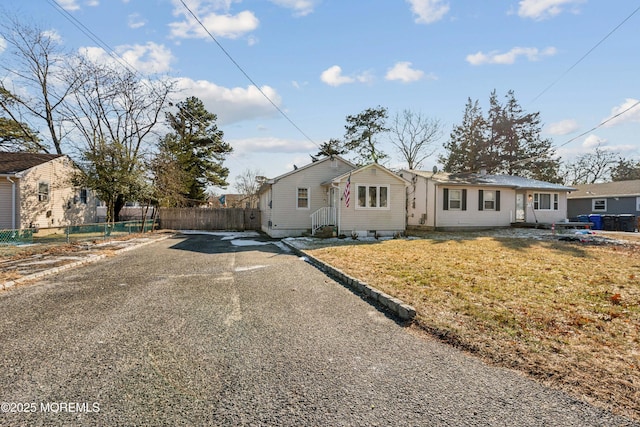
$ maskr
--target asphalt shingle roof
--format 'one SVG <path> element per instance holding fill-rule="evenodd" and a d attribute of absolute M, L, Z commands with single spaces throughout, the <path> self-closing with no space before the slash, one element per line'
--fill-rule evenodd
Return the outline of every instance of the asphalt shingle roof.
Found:
<path fill-rule="evenodd" d="M 622 181 L 605 183 L 587 184 L 575 185 L 576 190 L 570 194 L 568 198 L 574 199 L 579 198 L 610 197 L 616 197 L 625 196 L 627 197 L 640 196 L 640 180 L 630 180 L 626 181 Z"/>
<path fill-rule="evenodd" d="M 457 185 L 480 186 L 503 187 L 518 189 L 547 190 L 552 191 L 573 191 L 575 188 L 533 179 L 509 175 L 494 175 L 474 173 L 466 173 L 452 174 L 439 172 L 435 173 L 428 171 L 411 171 L 419 175 L 427 178 L 431 178 L 435 181 L 442 184 Z"/>
<path fill-rule="evenodd" d="M 0 174 L 13 174 L 18 173 L 47 162 L 64 155 L 54 154 L 33 153 L 23 152 L 0 152 Z"/>

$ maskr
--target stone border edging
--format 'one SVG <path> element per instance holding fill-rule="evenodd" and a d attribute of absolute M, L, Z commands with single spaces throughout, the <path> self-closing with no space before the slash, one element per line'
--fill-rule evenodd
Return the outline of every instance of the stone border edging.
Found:
<path fill-rule="evenodd" d="M 362 294 L 376 303 L 389 310 L 399 317 L 401 320 L 410 321 L 414 319 L 416 315 L 415 308 L 405 303 L 399 299 L 391 296 L 355 278 L 348 275 L 340 270 L 329 265 L 314 257 L 303 250 L 296 247 L 290 243 L 282 240 L 285 245 L 292 249 L 293 252 L 300 256 L 306 257 L 309 263 L 358 293 Z"/>
<path fill-rule="evenodd" d="M 106 253 L 98 255 L 90 255 L 84 259 L 66 264 L 36 273 L 21 277 L 20 278 L 2 283 L 2 289 L 5 290 L 23 282 L 25 282 L 37 279 L 73 268 L 81 266 L 85 264 L 96 262 L 107 257 Z M 149 244 L 169 238 L 172 235 L 168 235 L 155 239 L 128 247 L 122 248 L 113 252 L 117 255 L 123 252 L 129 251 Z"/>

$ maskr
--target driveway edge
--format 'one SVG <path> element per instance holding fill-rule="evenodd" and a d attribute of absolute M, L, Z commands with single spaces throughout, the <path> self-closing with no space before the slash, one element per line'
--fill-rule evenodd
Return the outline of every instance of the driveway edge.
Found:
<path fill-rule="evenodd" d="M 361 281 L 322 261 L 303 250 L 298 248 L 283 239 L 283 243 L 299 256 L 304 257 L 309 263 L 357 293 L 365 296 L 376 304 L 392 312 L 403 321 L 411 321 L 416 317 L 416 312 L 415 308 L 405 303 L 399 299 L 391 296 L 377 289 L 366 283 Z"/>
<path fill-rule="evenodd" d="M 21 283 L 37 279 L 90 263 L 95 263 L 107 257 L 106 253 L 98 255 L 89 255 L 87 258 L 69 263 L 36 273 L 21 277 L 20 278 L 2 283 L 2 289 L 5 290 Z M 113 251 L 116 256 L 124 252 L 128 251 L 159 241 L 169 238 L 172 235 L 167 235 L 159 238 L 140 243 L 135 245 Z"/>

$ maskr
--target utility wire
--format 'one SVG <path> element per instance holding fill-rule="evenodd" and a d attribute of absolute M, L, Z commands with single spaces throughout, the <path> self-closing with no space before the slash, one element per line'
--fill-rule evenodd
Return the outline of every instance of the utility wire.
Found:
<path fill-rule="evenodd" d="M 621 22 L 612 30 L 598 42 L 571 66 L 555 80 L 545 88 L 537 95 L 532 99 L 531 103 L 535 102 L 538 99 L 562 79 L 572 70 L 597 48 L 616 31 L 624 24 L 634 15 L 640 10 L 640 6 L 634 10 Z"/>
<path fill-rule="evenodd" d="M 104 50 L 115 60 L 127 69 L 137 75 L 142 76 L 142 73 L 133 65 L 124 58 L 117 54 L 113 48 L 94 33 L 86 26 L 62 7 L 56 0 L 47 0 L 50 5 L 51 5 L 73 25 L 81 31 L 86 36 Z M 194 121 L 200 123 L 204 128 L 204 124 L 200 118 L 194 116 L 187 110 L 182 110 L 182 113 Z M 243 167 L 247 167 L 247 165 L 242 163 L 239 158 L 236 157 L 234 152 L 230 152 L 228 158 L 228 159 L 233 160 Z M 153 90 L 153 86 L 149 88 Z M 170 107 L 174 104 L 170 103 Z"/>
<path fill-rule="evenodd" d="M 275 103 L 248 74 L 219 42 L 204 25 L 194 12 L 187 6 L 184 0 L 180 0 L 183 6 L 200 26 L 216 44 L 229 59 L 247 79 L 250 83 L 254 85 L 257 89 L 274 108 L 299 132 L 309 141 L 320 148 L 316 142 L 311 138 Z"/>

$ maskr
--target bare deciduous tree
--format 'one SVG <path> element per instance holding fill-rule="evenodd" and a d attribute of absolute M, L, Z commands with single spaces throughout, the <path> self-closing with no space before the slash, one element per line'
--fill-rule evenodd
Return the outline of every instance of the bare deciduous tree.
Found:
<path fill-rule="evenodd" d="M 70 79 L 83 82 L 72 92 L 73 100 L 65 110 L 66 119 L 71 123 L 83 141 L 77 148 L 83 161 L 85 185 L 95 189 L 101 199 L 107 203 L 108 220 L 117 221 L 119 212 L 126 202 L 135 199 L 145 186 L 144 160 L 155 144 L 157 136 L 152 133 L 160 120 L 161 114 L 168 103 L 168 97 L 172 90 L 172 84 L 161 80 L 149 80 L 143 79 L 130 70 L 108 65 L 101 65 L 85 60 L 76 65 Z"/>
<path fill-rule="evenodd" d="M 63 50 L 56 35 L 35 25 L 21 23 L 16 17 L 8 17 L 0 27 L 0 37 L 6 41 L 7 49 L 0 67 L 7 73 L 0 81 L 0 91 L 2 95 L 0 102 L 0 109 L 17 123 L 26 123 L 36 126 L 40 125 L 48 130 L 47 138 L 57 154 L 63 154 L 62 142 L 64 135 L 60 114 L 64 101 L 73 93 L 79 81 L 65 79 L 64 75 L 71 66 L 68 60 L 73 56 Z M 39 149 L 49 152 L 45 144 L 39 143 Z"/>
<path fill-rule="evenodd" d="M 253 208 L 256 207 L 259 199 L 258 194 L 259 189 L 263 181 L 261 177 L 265 174 L 259 170 L 255 170 L 245 169 L 242 173 L 235 178 L 235 186 L 239 193 L 242 194 L 249 206 Z"/>
<path fill-rule="evenodd" d="M 598 144 L 593 153 L 589 153 L 579 156 L 575 161 L 567 163 L 563 166 L 562 174 L 564 183 L 568 185 L 589 184 L 600 182 L 605 182 L 610 180 L 612 170 L 618 162 L 619 157 L 617 153 L 603 149 Z"/>
<path fill-rule="evenodd" d="M 443 135 L 443 127 L 441 122 L 437 119 L 427 117 L 420 113 L 415 113 L 409 110 L 403 110 L 403 112 L 395 115 L 390 128 L 391 135 L 390 138 L 392 143 L 397 149 L 407 163 L 409 169 L 419 169 L 425 159 L 433 155 L 437 149 L 436 143 Z"/>

